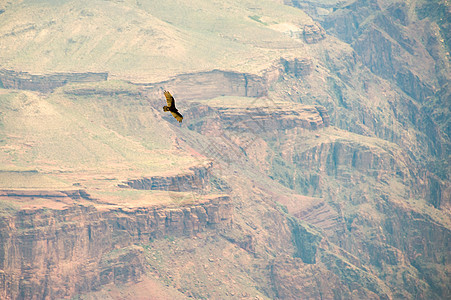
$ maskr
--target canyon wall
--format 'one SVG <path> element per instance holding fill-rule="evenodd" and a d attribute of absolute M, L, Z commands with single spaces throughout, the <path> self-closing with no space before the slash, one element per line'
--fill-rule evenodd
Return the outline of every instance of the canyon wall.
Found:
<path fill-rule="evenodd" d="M 32 299 L 63 298 L 90 291 L 97 290 L 103 285 L 110 283 L 122 283 L 138 280 L 147 270 L 140 243 L 151 244 L 152 240 L 172 236 L 192 235 L 207 230 L 230 227 L 232 223 L 232 205 L 229 196 L 209 196 L 200 202 L 180 206 L 128 208 L 98 206 L 98 202 L 93 205 L 73 205 L 58 209 L 45 208 L 35 209 L 23 209 L 11 214 L 0 216 L 0 299 Z M 64 193 L 51 192 L 48 196 L 43 191 L 34 195 L 35 202 L 49 197 L 60 201 L 64 200 Z M 15 194 L 9 190 L 9 196 L 1 196 L 4 202 Z"/>
<path fill-rule="evenodd" d="M 0 88 L 13 89 L 30 90 L 44 92 L 49 92 L 57 88 L 69 83 L 95 82 L 100 81 L 106 81 L 108 77 L 108 73 L 95 73 L 91 72 L 81 73 L 56 73 L 44 75 L 36 75 L 25 72 L 18 72 L 11 70 L 2 69 L 0 72 Z"/>
<path fill-rule="evenodd" d="M 213 163 L 211 162 L 206 165 L 207 166 L 193 167 L 186 172 L 172 176 L 155 176 L 129 180 L 120 185 L 120 187 L 147 190 L 158 190 L 182 192 L 189 191 L 200 191 L 206 188 L 209 182 L 210 174 Z"/>
<path fill-rule="evenodd" d="M 227 108 L 229 107 L 218 108 L 218 111 L 221 116 L 221 122 L 228 130 L 247 131 L 255 133 L 270 132 L 276 130 L 288 130 L 294 128 L 302 128 L 312 130 L 323 128 L 329 126 L 328 115 L 324 112 L 323 108 L 319 108 L 301 105 L 280 105 L 275 103 L 265 107 L 251 106 L 247 108 Z"/>
<path fill-rule="evenodd" d="M 253 135 L 257 135 L 265 133 L 273 133 L 277 131 L 286 131 L 296 128 L 309 130 L 313 131 L 330 126 L 330 118 L 326 110 L 323 106 L 304 105 L 295 103 L 277 103 L 277 102 L 261 100 L 257 102 L 250 101 L 239 106 L 219 105 L 212 107 L 202 104 L 196 103 L 185 111 L 186 123 L 189 129 L 194 130 L 205 135 L 219 136 L 225 130 L 230 130 L 235 136 L 243 133 Z"/>
<path fill-rule="evenodd" d="M 281 76 L 285 73 L 292 74 L 297 77 L 306 76 L 312 72 L 312 60 L 304 58 L 297 58 L 289 60 L 280 57 L 280 60 L 274 62 L 273 66 L 264 71 L 262 75 L 235 72 L 235 71 L 216 70 L 194 73 L 179 74 L 168 80 L 156 83 L 140 84 L 135 85 L 144 87 L 149 95 L 158 94 L 164 89 L 169 90 L 174 94 L 180 93 L 180 99 L 190 100 L 195 99 L 207 99 L 222 96 L 255 97 L 267 96 L 269 86 Z M 0 72 L 0 87 L 8 89 L 13 89 L 30 90 L 44 92 L 50 92 L 56 88 L 69 83 L 76 83 L 106 81 L 108 78 L 108 73 L 95 73 L 91 72 L 81 73 L 57 73 L 42 75 L 33 74 L 2 69 Z M 99 93 L 98 90 L 86 88 L 66 92 L 78 95 L 89 95 Z"/>
<path fill-rule="evenodd" d="M 145 86 L 146 90 L 151 94 L 155 93 L 160 94 L 163 89 L 171 91 L 171 93 L 180 95 L 179 99 L 191 100 L 194 99 L 207 99 L 222 96 L 258 97 L 267 95 L 268 86 L 265 78 L 257 75 L 245 73 L 240 73 L 231 71 L 215 70 L 205 72 L 182 74 L 178 75 L 171 79 L 162 82 L 147 84 Z"/>
<path fill-rule="evenodd" d="M 242 286 L 254 286 L 269 298 L 417 299 L 449 299 L 449 213 L 450 185 L 446 160 L 433 160 L 448 155 L 446 140 L 447 113 L 440 110 L 447 96 L 446 62 L 439 59 L 440 35 L 436 35 L 428 20 L 412 19 L 412 10 L 401 2 L 385 7 L 377 0 L 350 1 L 344 4 L 286 0 L 292 5 L 310 8 L 325 29 L 349 45 L 332 38 L 317 46 L 326 36 L 320 25 L 304 25 L 303 40 L 312 51 L 313 58 L 281 59 L 259 74 L 219 70 L 178 75 L 166 81 L 136 85 L 129 91 L 110 91 L 84 87 L 64 92 L 72 97 L 126 94 L 132 100 L 155 97 L 161 112 L 162 89 L 169 89 L 179 99 L 197 100 L 233 95 L 231 102 L 218 105 L 219 101 L 186 104 L 184 127 L 175 127 L 177 146 L 186 151 L 194 150 L 215 160 L 222 169 L 211 175 L 209 166 L 170 176 L 151 176 L 122 180 L 120 192 L 167 191 L 170 199 L 175 192 L 204 192 L 212 181 L 237 195 L 233 204 L 228 196 L 199 196 L 204 200 L 180 205 L 154 206 L 134 208 L 133 196 L 127 206 L 95 200 L 83 191 L 2 191 L 0 198 L 19 203 L 31 199 L 54 202 L 52 207 L 0 211 L 0 298 L 63 298 L 98 289 L 109 283 L 119 284 L 136 281 L 147 271 L 145 252 L 159 241 L 167 261 L 179 261 L 178 270 L 155 260 L 155 266 L 162 266 L 161 280 L 194 297 L 215 298 L 210 292 L 216 288 L 236 292 L 230 283 L 254 276 L 255 281 L 244 282 Z M 200 239 L 196 235 L 203 231 L 228 235 L 229 246 L 219 239 Z M 11 81 L 10 87 L 21 88 L 32 86 L 30 81 Z M 40 91 L 50 90 L 45 77 L 33 86 Z M 194 246 L 185 247 L 172 236 L 187 237 Z M 194 277 L 182 282 L 182 273 Z M 272 96 L 287 103 L 270 102 Z M 174 121 L 170 113 L 161 118 Z M 204 250 L 204 260 L 195 261 Z M 224 268 L 229 258 L 233 267 Z M 186 272 L 190 264 L 195 272 Z M 209 263 L 215 268 L 207 272 Z"/>
<path fill-rule="evenodd" d="M 174 94 L 178 94 L 178 99 L 186 100 L 207 99 L 223 96 L 252 97 L 263 97 L 268 95 L 268 90 L 271 84 L 279 79 L 284 74 L 292 74 L 297 77 L 307 76 L 313 71 L 313 64 L 311 59 L 305 58 L 285 59 L 280 57 L 272 66 L 265 70 L 260 74 L 241 73 L 232 71 L 219 70 L 215 70 L 204 72 L 180 74 L 168 80 L 162 82 L 145 84 L 138 84 L 144 86 L 149 95 L 154 96 L 160 95 L 163 89 L 169 90 Z"/>

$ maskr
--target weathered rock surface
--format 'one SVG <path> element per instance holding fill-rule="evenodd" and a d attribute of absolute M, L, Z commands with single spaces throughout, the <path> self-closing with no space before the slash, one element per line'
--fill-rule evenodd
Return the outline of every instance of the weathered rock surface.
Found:
<path fill-rule="evenodd" d="M 204 198 L 203 202 L 171 207 L 143 207 L 135 209 L 116 207 L 98 209 L 93 206 L 77 205 L 69 205 L 60 209 L 23 209 L 14 214 L 0 216 L 0 295 L 2 299 L 26 299 L 63 298 L 98 289 L 103 285 L 110 283 L 122 283 L 138 280 L 146 271 L 145 259 L 142 255 L 142 248 L 136 245 L 169 235 L 174 236 L 191 235 L 213 228 L 228 228 L 232 221 L 232 208 L 229 196 L 211 196 Z M 39 195 L 33 192 L 36 201 L 47 194 L 54 197 L 63 197 L 62 193 L 47 193 L 43 192 Z M 4 202 L 10 197 L 17 197 L 20 192 L 14 193 L 10 191 L 1 197 Z"/>
<path fill-rule="evenodd" d="M 391 81 L 409 96 L 429 108 L 427 114 L 442 114 L 443 105 L 449 97 L 450 90 L 447 83 L 450 79 L 449 50 L 448 28 L 449 24 L 449 11 L 443 1 L 414 1 L 410 3 L 399 1 L 394 1 L 384 4 L 377 1 L 354 1 L 346 5 L 335 9 L 333 13 L 322 18 L 321 22 L 328 33 L 333 34 L 351 45 L 358 55 L 360 60 L 375 74 Z M 436 122 L 443 123 L 442 118 L 436 118 Z M 421 120 L 430 123 L 429 128 L 434 126 L 431 121 Z"/>
<path fill-rule="evenodd" d="M 219 104 L 212 107 L 201 105 L 196 105 L 186 113 L 188 127 L 201 133 L 211 135 L 217 135 L 224 130 L 229 130 L 235 132 L 241 132 L 249 134 L 273 133 L 279 130 L 287 130 L 295 128 L 301 128 L 313 131 L 330 126 L 330 119 L 325 108 L 321 106 L 310 106 L 292 103 L 277 103 L 270 101 L 262 103 L 256 102 L 247 104 L 243 103 L 238 106 L 224 105 Z"/>
<path fill-rule="evenodd" d="M 159 176 L 147 177 L 139 179 L 132 179 L 127 181 L 120 185 L 122 187 L 127 187 L 135 189 L 148 190 L 158 190 L 182 192 L 189 191 L 199 191 L 205 189 L 209 182 L 211 169 L 213 164 L 211 162 L 204 166 L 190 168 L 186 173 L 178 174 L 171 176 Z"/>
<path fill-rule="evenodd" d="M 145 84 L 137 84 L 143 86 L 147 92 L 152 97 L 159 96 L 163 89 L 169 90 L 175 94 L 179 94 L 181 100 L 194 100 L 214 98 L 220 96 L 257 97 L 263 97 L 268 95 L 268 89 L 271 84 L 276 81 L 284 74 L 292 74 L 297 77 L 301 77 L 309 75 L 313 69 L 313 64 L 310 58 L 299 58 L 289 59 L 281 58 L 274 62 L 273 66 L 265 70 L 260 74 L 239 73 L 231 71 L 217 70 L 196 73 L 180 74 L 171 79 L 161 82 Z M 202 86 L 201 90 L 198 86 Z"/>
<path fill-rule="evenodd" d="M 183 95 L 181 99 L 189 100 L 196 99 L 206 99 L 224 95 L 231 96 L 260 97 L 267 94 L 267 83 L 265 78 L 257 75 L 218 70 L 213 71 L 185 74 L 178 75 L 172 79 L 162 82 L 154 83 L 146 85 L 146 89 L 151 93 L 161 93 L 162 88 L 169 90 L 175 94 L 179 93 Z M 202 85 L 202 89 L 198 88 Z"/>
<path fill-rule="evenodd" d="M 289 74 L 295 76 L 296 78 L 300 78 L 311 74 L 313 70 L 313 61 L 309 58 L 300 58 L 288 59 L 282 58 L 277 62 L 275 62 L 273 66 L 265 71 L 264 75 L 267 79 L 268 84 L 272 84 L 285 74 Z"/>
<path fill-rule="evenodd" d="M 304 26 L 303 37 L 305 42 L 309 44 L 314 44 L 326 38 L 326 33 L 324 29 L 318 24 L 314 24 L 312 25 L 306 25 Z"/>
<path fill-rule="evenodd" d="M 91 82 L 106 81 L 108 77 L 108 73 L 94 73 L 90 72 L 84 73 L 57 73 L 45 75 L 36 75 L 25 72 L 17 72 L 15 71 L 2 69 L 0 72 L 0 87 L 8 89 L 17 89 L 38 91 L 45 92 L 49 92 L 68 83 L 76 83 Z"/>
<path fill-rule="evenodd" d="M 275 103 L 274 106 L 262 107 L 236 108 L 230 107 L 218 108 L 222 123 L 227 128 L 233 130 L 246 130 L 257 133 L 264 132 L 270 132 L 276 130 L 285 130 L 297 127 L 311 130 L 315 130 L 329 126 L 329 122 L 325 110 L 326 109 L 301 105 L 283 104 L 279 104 Z"/>
<path fill-rule="evenodd" d="M 73 190 L 63 190 L 59 191 L 49 190 L 30 190 L 0 190 L 0 197 L 24 198 L 53 198 L 57 199 L 62 198 L 77 200 L 76 199 L 82 199 L 94 200 L 90 196 L 86 191 L 81 189 Z"/>
<path fill-rule="evenodd" d="M 279 257 L 272 262 L 271 269 L 271 276 L 278 299 L 296 299 L 300 294 L 307 298 L 316 299 L 389 299 L 389 297 L 379 290 L 375 292 L 371 291 L 367 286 L 362 286 L 360 278 L 362 276 L 355 267 L 342 261 L 343 267 L 349 269 L 356 281 L 352 284 L 348 284 L 349 279 L 344 276 L 341 278 L 332 272 L 317 265 L 305 264 L 299 259 L 288 257 Z M 372 282 L 368 285 L 373 284 L 372 289 L 380 289 L 376 280 L 373 278 Z"/>
<path fill-rule="evenodd" d="M 164 82 L 136 85 L 121 102 L 127 105 L 145 94 L 157 100 L 161 112 L 161 87 L 174 90 L 177 98 L 187 102 L 183 126 L 175 127 L 157 114 L 154 121 L 176 137 L 174 145 L 185 151 L 215 159 L 215 170 L 169 176 L 160 175 L 124 181 L 120 192 L 157 194 L 162 189 L 167 196 L 186 190 L 203 191 L 207 180 L 221 190 L 223 186 L 234 195 L 233 204 L 216 204 L 212 199 L 180 205 L 143 207 L 134 197 L 119 200 L 129 203 L 123 205 L 102 201 L 77 192 L 29 192 L 5 191 L 4 196 L 23 203 L 33 198 L 50 201 L 56 206 L 46 210 L 31 206 L 15 215 L 13 208 L 1 211 L 1 249 L 0 297 L 23 291 L 25 297 L 49 295 L 68 297 L 99 288 L 108 283 L 134 282 L 147 272 L 143 258 L 144 254 L 161 282 L 193 298 L 244 298 L 253 296 L 273 298 L 410 299 L 449 299 L 450 231 L 449 130 L 449 63 L 445 28 L 448 10 L 442 14 L 435 9 L 444 7 L 444 1 L 323 1 L 287 1 L 282 2 L 310 10 L 325 29 L 343 41 L 325 35 L 320 26 L 305 26 L 306 40 L 302 45 L 312 57 L 282 58 L 259 74 L 218 70 L 178 75 Z M 82 87 L 56 95 L 88 101 L 97 94 L 113 96 L 117 93 Z M 136 131 L 127 132 L 126 139 L 143 138 L 144 123 L 129 110 Z M 205 228 L 229 226 L 232 205 L 234 209 L 233 227 L 219 235 Z M 98 115 L 114 116 L 117 103 L 112 104 Z M 267 16 L 255 16 L 264 29 Z M 226 98 L 231 95 L 229 105 L 216 104 Z M 206 239 L 193 233 L 211 232 Z M 160 249 L 154 249 L 148 239 L 154 239 Z M 270 100 L 274 106 L 255 104 Z M 92 122 L 82 120 L 83 127 Z"/>
<path fill-rule="evenodd" d="M 162 89 L 171 90 L 174 94 L 181 93 L 181 100 L 205 99 L 221 96 L 260 97 L 268 95 L 268 89 L 270 84 L 286 73 L 292 74 L 297 77 L 308 76 L 312 71 L 312 61 L 307 58 L 295 58 L 291 60 L 283 58 L 275 62 L 273 66 L 266 70 L 261 75 L 220 70 L 216 70 L 194 73 L 180 74 L 168 80 L 161 82 L 136 85 L 144 87 L 147 93 L 152 96 L 160 94 Z M 25 72 L 19 72 L 2 69 L 0 73 L 0 87 L 11 89 L 18 89 L 48 92 L 69 83 L 77 83 L 106 81 L 109 73 L 57 73 L 45 75 L 36 75 Z M 122 90 L 104 91 L 93 88 L 79 88 L 66 90 L 66 94 L 89 96 L 95 94 L 106 96 L 125 94 L 132 96 L 139 96 L 140 92 L 132 93 L 128 90 Z M 316 31 L 325 31 L 316 26 L 311 25 L 308 35 L 310 40 L 316 42 L 321 39 L 316 36 Z M 202 89 L 197 88 L 202 85 Z"/>

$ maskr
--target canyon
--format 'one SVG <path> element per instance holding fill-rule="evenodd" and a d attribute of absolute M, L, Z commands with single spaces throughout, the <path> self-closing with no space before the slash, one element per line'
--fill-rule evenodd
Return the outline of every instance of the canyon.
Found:
<path fill-rule="evenodd" d="M 2 201 L 23 204 L 26 198 L 33 206 L 24 206 L 18 213 L 7 216 L 2 215 L 1 246 L 2 260 L 1 264 L 2 274 L 1 298 L 41 299 L 46 298 L 62 298 L 95 290 L 106 284 L 136 281 L 146 272 L 142 248 L 139 244 L 149 243 L 152 239 L 168 236 L 194 235 L 199 232 L 231 226 L 232 220 L 232 209 L 229 196 L 206 197 L 197 203 L 174 206 L 156 206 L 151 203 L 135 208 L 96 201 L 82 191 L 70 191 L 50 192 L 40 190 L 34 192 L 2 191 Z M 32 204 L 46 201 L 38 207 Z"/>
<path fill-rule="evenodd" d="M 197 1 L 193 4 L 173 0 L 156 7 L 151 1 L 101 2 L 110 8 L 101 14 L 97 0 L 82 7 L 73 1 L 61 4 L 2 4 L 0 10 L 11 25 L 0 22 L 0 46 L 11 42 L 21 55 L 2 52 L 0 102 L 0 299 L 118 299 L 135 298 L 174 299 L 444 299 L 450 296 L 449 242 L 451 237 L 449 159 L 449 43 L 446 1 L 316 1 L 263 1 L 249 5 L 230 0 L 218 5 Z M 184 119 L 181 125 L 169 114 L 163 114 L 163 89 L 170 90 Z M 29 24 L 16 20 L 17 13 L 28 14 L 30 9 L 50 15 L 41 21 L 30 15 Z M 47 39 L 46 31 L 52 31 L 57 44 L 44 45 L 40 50 L 26 45 L 29 40 L 39 43 Z M 28 58 L 45 53 L 51 45 L 54 55 L 32 65 Z M 68 30 L 58 17 L 66 14 L 67 24 L 84 25 L 85 32 Z M 144 36 L 153 44 L 141 44 Z M 77 64 L 67 60 L 67 52 Z"/>

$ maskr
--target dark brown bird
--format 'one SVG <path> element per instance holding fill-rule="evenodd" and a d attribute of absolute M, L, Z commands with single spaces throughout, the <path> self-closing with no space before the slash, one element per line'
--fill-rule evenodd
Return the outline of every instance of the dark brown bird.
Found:
<path fill-rule="evenodd" d="M 170 111 L 173 116 L 177 119 L 177 121 L 181 123 L 183 119 L 183 116 L 180 114 L 175 106 L 175 101 L 173 97 L 169 92 L 165 90 L 164 92 L 167 102 L 168 105 L 163 107 L 163 111 Z"/>

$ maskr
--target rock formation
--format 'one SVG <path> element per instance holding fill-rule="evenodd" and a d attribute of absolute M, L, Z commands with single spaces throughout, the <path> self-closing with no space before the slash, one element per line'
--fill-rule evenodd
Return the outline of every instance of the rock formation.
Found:
<path fill-rule="evenodd" d="M 319 25 L 318 24 L 315 24 L 311 25 L 306 25 L 304 26 L 303 37 L 306 43 L 310 44 L 314 44 L 326 38 L 326 33 L 324 29 Z"/>
<path fill-rule="evenodd" d="M 68 202 L 66 206 L 56 210 L 52 204 L 47 207 L 23 209 L 9 215 L 0 215 L 0 280 L 0 295 L 2 299 L 27 299 L 62 298 L 98 289 L 103 285 L 110 283 L 119 283 L 134 282 L 147 272 L 143 249 L 140 245 L 165 236 L 188 236 L 214 228 L 228 228 L 232 222 L 232 210 L 231 201 L 228 196 L 206 197 L 201 202 L 178 206 L 146 206 L 133 209 L 112 205 L 101 205 L 93 199 L 86 199 L 78 205 L 71 204 L 72 199 L 78 199 L 83 192 L 62 191 L 58 192 L 48 191 L 23 192 L 19 191 L 2 191 L 2 201 L 20 202 L 23 197 L 32 197 L 36 203 L 48 198 L 54 203 Z"/>
<path fill-rule="evenodd" d="M 265 78 L 251 74 L 233 72 L 229 71 L 213 70 L 212 71 L 177 75 L 172 79 L 162 82 L 145 85 L 147 90 L 151 93 L 158 93 L 163 88 L 169 90 L 175 94 L 179 93 L 184 95 L 181 99 L 187 100 L 194 99 L 207 99 L 225 95 L 232 96 L 255 97 L 260 97 L 267 94 L 267 84 Z M 199 85 L 204 88 L 198 89 Z"/>
<path fill-rule="evenodd" d="M 188 172 L 171 176 L 156 176 L 129 180 L 120 185 L 122 187 L 127 187 L 135 189 L 150 190 L 158 190 L 182 192 L 187 191 L 202 191 L 207 187 L 212 166 L 211 162 L 206 166 L 194 167 L 190 168 Z"/>
<path fill-rule="evenodd" d="M 258 298 L 263 299 L 328 298 L 347 299 L 448 299 L 450 294 L 449 275 L 450 209 L 449 64 L 449 24 L 445 1 L 288 1 L 255 2 L 251 8 L 231 1 L 224 6 L 179 1 L 177 8 L 170 4 L 115 2 L 79 7 L 76 1 L 54 6 L 63 11 L 80 12 L 69 24 L 86 25 L 103 23 L 106 6 L 127 15 L 122 27 L 107 27 L 117 42 L 110 46 L 103 34 L 102 62 L 116 70 L 113 81 L 76 84 L 53 90 L 50 75 L 41 76 L 12 72 L 10 86 L 18 89 L 34 87 L 45 93 L 3 89 L 0 95 L 0 187 L 0 256 L 0 298 L 115 298 L 119 289 L 123 298 L 137 298 L 144 285 L 136 281 L 159 283 L 173 295 L 212 299 Z M 32 37 L 67 25 L 65 24 L 15 24 L 13 29 L 1 24 L 0 42 Z M 162 88 L 170 89 L 181 102 L 185 119 L 182 126 L 162 114 Z M 64 46 L 81 46 L 81 41 L 98 50 L 88 37 L 64 37 Z M 206 45 L 222 50 L 214 58 L 202 56 L 210 50 Z M 14 22 L 14 10 L 6 8 L 1 17 Z M 154 45 L 136 43 L 144 34 Z M 147 65 L 129 64 L 134 56 Z M 116 39 L 120 31 L 133 38 Z M 33 86 L 27 78 L 37 79 L 41 83 Z M 302 9 L 288 8 L 279 9 L 284 3 Z M 231 57 L 236 49 L 244 58 Z M 224 63 L 219 66 L 210 67 L 210 61 Z M 142 83 L 130 83 L 131 78 L 140 78 Z M 146 52 L 166 54 L 155 58 Z M 22 13 L 22 6 L 9 4 Z"/>
<path fill-rule="evenodd" d="M 57 88 L 69 83 L 95 82 L 100 81 L 106 81 L 108 77 L 108 73 L 94 73 L 90 72 L 84 73 L 60 73 L 45 75 L 36 75 L 25 72 L 18 72 L 11 70 L 2 69 L 0 72 L 0 87 L 8 89 L 17 89 L 38 91 L 45 92 L 49 92 Z"/>

